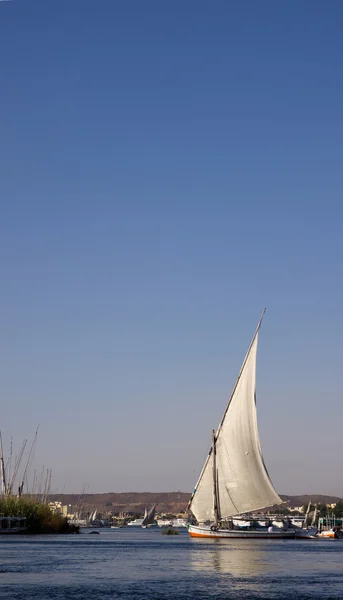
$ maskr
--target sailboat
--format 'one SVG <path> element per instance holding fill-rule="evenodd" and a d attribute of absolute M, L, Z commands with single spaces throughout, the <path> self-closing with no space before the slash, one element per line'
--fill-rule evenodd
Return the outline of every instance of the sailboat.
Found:
<path fill-rule="evenodd" d="M 212 431 L 212 445 L 190 500 L 188 507 L 193 523 L 188 526 L 191 537 L 212 538 L 285 538 L 308 537 L 307 531 L 295 528 L 289 519 L 271 518 L 263 513 L 264 509 L 284 504 L 274 488 L 264 463 L 258 431 L 256 408 L 256 361 L 259 332 L 265 312 L 264 310 L 244 360 L 231 396 L 217 431 Z"/>
<path fill-rule="evenodd" d="M 145 513 L 142 524 L 142 528 L 145 528 L 157 525 L 157 523 L 155 523 L 155 519 L 156 505 L 153 505 L 149 512 L 145 511 Z"/>

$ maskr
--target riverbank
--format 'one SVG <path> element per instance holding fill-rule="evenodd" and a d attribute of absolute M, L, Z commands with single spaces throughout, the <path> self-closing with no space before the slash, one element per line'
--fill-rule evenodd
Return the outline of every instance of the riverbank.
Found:
<path fill-rule="evenodd" d="M 10 497 L 0 500 L 0 522 L 3 516 L 5 521 L 8 517 L 25 519 L 26 529 L 20 533 L 29 534 L 66 534 L 79 533 L 79 527 L 68 523 L 68 519 L 58 514 L 53 514 L 47 504 L 27 499 Z"/>

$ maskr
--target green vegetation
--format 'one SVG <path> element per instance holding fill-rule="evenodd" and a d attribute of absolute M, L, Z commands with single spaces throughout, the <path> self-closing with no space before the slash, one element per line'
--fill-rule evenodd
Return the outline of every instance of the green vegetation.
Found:
<path fill-rule="evenodd" d="M 281 507 L 277 507 L 277 509 L 275 509 L 275 512 L 280 515 L 294 515 L 296 514 L 287 507 L 283 507 L 283 506 Z"/>
<path fill-rule="evenodd" d="M 166 528 L 168 529 L 163 529 L 162 532 L 163 535 L 178 535 L 179 533 L 179 531 L 170 527 Z"/>
<path fill-rule="evenodd" d="M 318 518 L 319 517 L 325 517 L 330 510 L 332 513 L 332 509 L 329 509 L 326 504 L 322 504 L 320 503 L 316 505 L 312 504 L 311 504 L 309 509 L 309 513 L 312 517 L 312 515 L 316 508 Z M 308 509 L 308 506 L 304 505 L 302 508 L 302 513 L 306 513 Z"/>
<path fill-rule="evenodd" d="M 332 508 L 323 503 L 319 503 L 315 505 L 313 504 L 310 505 L 309 513 L 312 517 L 315 508 L 317 512 L 317 517 L 325 517 L 330 514 L 334 513 L 336 517 L 343 517 L 343 501 L 338 501 L 335 506 L 336 507 Z M 305 505 L 301 508 L 305 514 L 309 506 Z"/>
<path fill-rule="evenodd" d="M 53 514 L 48 505 L 31 500 L 22 498 L 8 497 L 10 498 L 0 499 L 0 513 L 4 516 L 15 516 L 26 517 L 27 534 L 60 534 L 79 533 L 79 527 L 68 523 L 67 518 L 57 514 Z"/>
<path fill-rule="evenodd" d="M 333 511 L 337 517 L 343 517 L 343 501 L 338 501 L 340 502 L 337 502 L 335 507 L 333 510 Z"/>

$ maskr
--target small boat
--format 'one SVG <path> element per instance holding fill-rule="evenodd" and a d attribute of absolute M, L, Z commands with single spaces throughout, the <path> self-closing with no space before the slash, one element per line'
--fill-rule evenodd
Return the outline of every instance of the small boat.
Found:
<path fill-rule="evenodd" d="M 337 519 L 333 513 L 331 516 L 328 515 L 319 519 L 318 527 L 319 527 L 318 537 L 326 539 L 343 539 L 343 534 L 342 527 L 343 519 Z"/>
<path fill-rule="evenodd" d="M 194 538 L 264 538 L 271 539 L 312 537 L 307 530 L 294 527 L 289 519 L 276 518 L 270 520 L 267 514 L 263 519 L 254 517 L 255 513 L 284 503 L 274 488 L 266 468 L 262 453 L 257 424 L 256 403 L 256 364 L 258 337 L 265 310 L 259 322 L 238 376 L 237 380 L 221 421 L 217 430 L 212 432 L 212 444 L 187 508 L 194 522 L 188 526 L 189 535 Z"/>
<path fill-rule="evenodd" d="M 333 527 L 333 528 L 326 530 L 324 530 L 317 533 L 318 537 L 328 539 L 343 539 L 343 532 L 341 528 L 339 527 Z"/>
<path fill-rule="evenodd" d="M 187 526 L 187 520 L 182 518 L 177 518 L 172 520 L 172 526 L 175 528 L 186 528 Z"/>
<path fill-rule="evenodd" d="M 142 518 L 138 518 L 134 520 L 127 523 L 128 526 L 137 527 L 141 527 L 143 522 L 143 520 Z"/>
<path fill-rule="evenodd" d="M 27 531 L 26 517 L 10 516 L 6 516 L 0 515 L 0 535 L 4 535 L 17 534 L 23 533 Z"/>
<path fill-rule="evenodd" d="M 177 518 L 173 519 L 159 519 L 156 524 L 160 527 L 166 527 L 183 528 L 187 528 L 187 520 L 182 518 Z"/>
<path fill-rule="evenodd" d="M 157 521 L 157 525 L 160 527 L 171 527 L 173 524 L 173 520 L 171 519 L 158 519 Z"/>

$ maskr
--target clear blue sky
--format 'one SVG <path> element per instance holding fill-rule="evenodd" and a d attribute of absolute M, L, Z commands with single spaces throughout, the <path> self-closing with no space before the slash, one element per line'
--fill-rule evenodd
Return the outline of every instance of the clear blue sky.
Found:
<path fill-rule="evenodd" d="M 7 445 L 12 434 L 17 448 L 41 423 L 35 465 L 53 467 L 53 488 L 79 492 L 86 480 L 90 491 L 192 490 L 207 452 L 212 428 L 218 424 L 260 313 L 267 306 L 258 355 L 258 415 L 265 460 L 279 493 L 329 492 L 343 496 L 342 463 L 342 400 L 343 210 L 342 206 L 343 4 L 340 0 L 323 1 L 131 0 L 15 0 L 0 3 L 0 179 L 1 327 L 0 362 L 1 426 Z"/>

